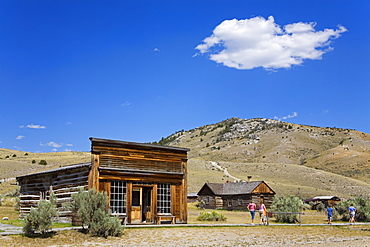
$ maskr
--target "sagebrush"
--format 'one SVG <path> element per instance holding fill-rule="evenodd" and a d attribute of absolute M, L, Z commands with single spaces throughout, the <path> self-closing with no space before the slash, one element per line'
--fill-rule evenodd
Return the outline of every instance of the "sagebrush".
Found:
<path fill-rule="evenodd" d="M 113 236 L 121 236 L 123 229 L 120 222 L 118 218 L 110 217 L 109 202 L 106 192 L 102 193 L 97 191 L 93 189 L 86 191 L 81 188 L 78 193 L 72 195 L 72 203 L 66 205 L 66 207 L 76 213 L 81 219 L 82 223 L 82 227 L 89 233 L 93 236 L 100 236 L 104 237 Z"/>

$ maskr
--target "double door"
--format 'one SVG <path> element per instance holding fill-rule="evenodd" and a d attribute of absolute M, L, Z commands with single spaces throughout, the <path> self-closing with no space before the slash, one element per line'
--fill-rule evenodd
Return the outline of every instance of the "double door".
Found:
<path fill-rule="evenodd" d="M 133 186 L 132 188 L 131 209 L 131 223 L 139 223 L 152 222 L 152 191 L 153 191 L 152 187 Z"/>

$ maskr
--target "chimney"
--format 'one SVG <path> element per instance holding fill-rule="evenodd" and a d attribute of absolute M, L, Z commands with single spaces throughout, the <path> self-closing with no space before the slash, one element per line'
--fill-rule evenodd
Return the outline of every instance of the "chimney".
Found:
<path fill-rule="evenodd" d="M 252 176 L 247 176 L 247 181 L 248 183 L 252 181 L 251 180 Z"/>

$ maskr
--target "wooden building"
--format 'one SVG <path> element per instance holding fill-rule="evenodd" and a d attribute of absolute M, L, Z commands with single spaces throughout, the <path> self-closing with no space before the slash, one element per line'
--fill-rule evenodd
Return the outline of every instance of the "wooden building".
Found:
<path fill-rule="evenodd" d="M 305 200 L 306 204 L 307 203 L 313 202 L 312 209 L 316 209 L 319 204 L 322 203 L 327 207 L 330 205 L 330 206 L 334 206 L 342 200 L 339 197 L 335 196 L 317 196 L 313 198 Z"/>
<path fill-rule="evenodd" d="M 244 210 L 246 210 L 249 203 L 253 200 L 257 204 L 261 201 L 265 204 L 268 209 L 271 205 L 275 192 L 263 181 L 253 181 L 251 182 L 240 182 L 218 183 L 205 183 L 198 193 L 198 199 L 204 201 L 205 208 L 210 209 Z"/>
<path fill-rule="evenodd" d="M 91 152 L 92 158 L 91 163 L 73 165 L 38 173 L 17 177 L 17 181 L 21 187 L 20 206 L 21 214 L 27 214 L 32 206 L 37 206 L 38 201 L 49 196 L 52 191 L 56 195 L 58 208 L 62 216 L 70 217 L 71 212 L 62 211 L 62 204 L 71 200 L 71 195 L 77 192 L 79 187 L 90 188 L 107 192 L 110 202 L 110 207 L 113 214 L 126 219 L 128 223 L 132 224 L 146 222 L 159 223 L 163 220 L 168 220 L 174 223 L 187 223 L 187 153 L 190 149 L 154 145 L 94 138 L 90 138 L 91 142 Z"/>

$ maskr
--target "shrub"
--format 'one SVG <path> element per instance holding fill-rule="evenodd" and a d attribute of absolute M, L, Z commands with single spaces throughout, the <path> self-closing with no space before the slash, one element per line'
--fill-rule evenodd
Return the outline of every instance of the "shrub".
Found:
<path fill-rule="evenodd" d="M 107 215 L 105 211 L 99 208 L 93 215 L 90 227 L 89 229 L 89 233 L 93 236 L 101 236 L 106 238 L 109 236 L 121 236 L 122 232 L 122 229 L 120 221 L 116 218 L 112 218 Z"/>
<path fill-rule="evenodd" d="M 227 218 L 222 214 L 216 211 L 211 212 L 213 213 L 209 212 L 201 212 L 200 216 L 198 216 L 197 220 L 202 221 L 226 221 Z"/>
<path fill-rule="evenodd" d="M 348 209 L 351 203 L 356 209 L 356 221 L 370 221 L 370 201 L 367 200 L 361 197 L 356 198 L 345 201 L 342 201 L 335 206 L 337 210 L 339 215 L 341 216 L 343 221 L 349 221 L 349 216 Z"/>
<path fill-rule="evenodd" d="M 206 208 L 205 207 L 205 201 L 201 199 L 198 199 L 197 202 L 196 207 L 202 209 Z"/>
<path fill-rule="evenodd" d="M 320 202 L 319 203 L 315 205 L 317 211 L 322 212 L 326 210 L 326 207 L 324 203 Z"/>
<path fill-rule="evenodd" d="M 39 164 L 42 165 L 47 165 L 47 164 L 46 160 L 40 160 Z"/>
<path fill-rule="evenodd" d="M 88 231 L 92 236 L 99 236 L 106 237 L 110 235 L 113 236 L 120 236 L 123 230 L 120 222 L 118 218 L 111 218 L 110 216 L 108 196 L 107 196 L 106 192 L 102 193 L 92 189 L 88 191 L 84 191 L 81 187 L 78 193 L 72 195 L 72 203 L 65 206 L 72 211 L 77 213 L 78 217 L 80 217 L 82 222 L 82 227 Z"/>
<path fill-rule="evenodd" d="M 271 211 L 276 212 L 300 212 L 304 205 L 303 201 L 299 198 L 291 195 L 285 195 L 287 196 L 278 197 L 274 197 L 274 199 L 271 207 Z M 291 223 L 298 222 L 297 215 L 298 214 L 276 214 L 275 217 L 278 222 L 282 222 Z"/>
<path fill-rule="evenodd" d="M 36 160 L 32 160 L 32 162 L 30 163 L 35 164 L 36 162 Z"/>
<path fill-rule="evenodd" d="M 52 229 L 52 223 L 53 225 L 52 218 L 58 216 L 58 215 L 55 204 L 54 205 L 51 201 L 41 200 L 40 200 L 38 204 L 38 208 L 34 208 L 32 207 L 29 214 L 28 214 L 24 220 L 23 225 L 23 232 L 24 232 L 27 237 L 36 233 L 40 233 L 43 235 Z"/>

